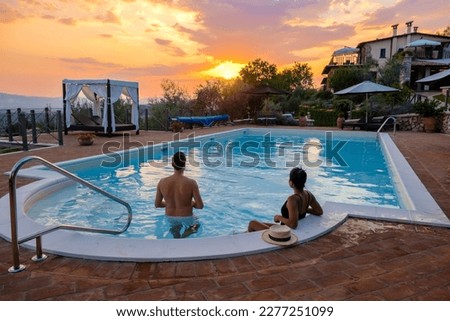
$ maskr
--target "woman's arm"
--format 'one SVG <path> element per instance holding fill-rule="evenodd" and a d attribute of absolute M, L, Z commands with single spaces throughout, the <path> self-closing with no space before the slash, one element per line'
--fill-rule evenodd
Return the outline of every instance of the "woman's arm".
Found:
<path fill-rule="evenodd" d="M 309 207 L 308 205 L 307 213 L 308 213 L 319 216 L 323 214 L 323 210 L 321 206 L 318 202 L 314 196 L 311 192 L 307 192 L 309 193 L 311 197 Z"/>

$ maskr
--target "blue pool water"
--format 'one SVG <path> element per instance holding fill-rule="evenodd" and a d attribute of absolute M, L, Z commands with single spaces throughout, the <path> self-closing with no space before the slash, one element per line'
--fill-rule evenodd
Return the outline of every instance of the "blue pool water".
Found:
<path fill-rule="evenodd" d="M 133 210 L 133 221 L 127 232 L 117 237 L 157 239 L 174 238 L 173 227 L 180 224 L 181 232 L 194 223 L 200 223 L 198 231 L 189 237 L 212 237 L 245 232 L 249 219 L 271 221 L 274 214 L 278 214 L 285 199 L 292 191 L 288 185 L 288 176 L 292 166 L 301 166 L 309 173 L 306 188 L 313 192 L 320 203 L 328 201 L 353 204 L 398 208 L 402 207 L 394 185 L 389 168 L 380 145 L 374 134 L 355 137 L 351 134 L 335 133 L 331 136 L 322 131 L 272 130 L 269 136 L 265 131 L 248 130 L 195 138 L 196 147 L 186 147 L 185 143 L 179 144 L 181 149 L 187 153 L 189 162 L 185 174 L 197 180 L 205 205 L 204 210 L 196 210 L 193 219 L 169 220 L 164 214 L 164 209 L 154 209 L 155 186 L 161 178 L 171 174 L 170 157 L 173 153 L 175 145 L 159 146 L 136 153 L 135 157 L 107 157 L 103 167 L 84 166 L 80 163 L 66 167 L 81 177 L 130 203 Z M 69 224 L 102 227 L 122 226 L 126 219 L 124 209 L 101 195 L 78 185 L 69 185 L 33 203 L 27 214 L 42 225 Z M 114 163 L 118 158 L 121 164 Z"/>

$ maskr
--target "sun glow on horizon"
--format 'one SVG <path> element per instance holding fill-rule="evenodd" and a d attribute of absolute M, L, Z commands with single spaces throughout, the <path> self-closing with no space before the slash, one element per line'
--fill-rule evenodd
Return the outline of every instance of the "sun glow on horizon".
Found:
<path fill-rule="evenodd" d="M 239 75 L 239 71 L 245 66 L 245 64 L 235 63 L 231 61 L 226 61 L 221 63 L 216 66 L 215 67 L 203 72 L 203 74 L 210 76 L 216 77 L 220 77 L 228 80 L 234 78 L 235 78 Z"/>
<path fill-rule="evenodd" d="M 2 0 L 0 4 L 0 39 L 2 46 L 0 64 L 0 91 L 22 95 L 54 97 L 61 95 L 61 80 L 66 78 L 81 79 L 120 79 L 139 82 L 141 97 L 158 97 L 163 94 L 161 83 L 165 78 L 179 82 L 191 93 L 199 83 L 212 78 L 229 81 L 239 78 L 239 73 L 247 62 L 259 58 L 277 66 L 280 71 L 284 68 L 290 68 L 294 62 L 308 63 L 312 70 L 317 88 L 322 80 L 322 72 L 334 51 L 345 46 L 355 46 L 359 43 L 373 39 L 388 37 L 392 34 L 391 24 L 413 20 L 423 33 L 433 32 L 444 29 L 448 24 L 449 1 L 440 0 L 441 6 L 431 6 L 426 2 L 403 0 L 289 1 L 262 0 L 258 1 L 197 1 L 126 0 L 118 1 L 82 0 L 32 1 Z"/>

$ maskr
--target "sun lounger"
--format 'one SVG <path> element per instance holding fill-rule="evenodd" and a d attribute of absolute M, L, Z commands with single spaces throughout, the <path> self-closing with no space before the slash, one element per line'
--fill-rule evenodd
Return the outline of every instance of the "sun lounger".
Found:
<path fill-rule="evenodd" d="M 359 119 L 353 119 L 345 120 L 343 126 L 344 127 L 352 127 L 353 130 L 355 130 L 355 128 L 363 129 L 366 124 L 366 117 L 364 116 Z"/>
<path fill-rule="evenodd" d="M 381 116 L 379 117 L 375 117 L 371 118 L 369 123 L 367 124 L 366 129 L 366 130 L 377 131 L 385 121 L 388 117 L 389 116 Z M 394 120 L 392 118 L 390 119 L 389 119 L 383 127 L 382 130 L 393 129 L 394 124 Z"/>
<path fill-rule="evenodd" d="M 105 132 L 105 129 L 102 124 L 101 119 L 99 116 L 89 117 L 82 114 L 72 115 L 76 122 L 76 124 L 70 124 L 67 130 L 74 131 L 80 130 L 84 131 Z M 121 124 L 116 122 L 116 131 L 136 130 L 136 126 L 133 124 Z"/>
<path fill-rule="evenodd" d="M 267 126 L 270 125 L 275 125 L 277 120 L 277 118 L 275 117 L 261 117 L 257 118 L 257 123 L 262 124 Z"/>
<path fill-rule="evenodd" d="M 344 124 L 342 125 L 345 127 L 352 127 L 353 131 L 355 128 L 359 128 L 360 130 L 373 131 L 377 131 L 384 122 L 388 117 L 389 116 L 369 117 L 367 123 L 366 121 L 366 117 L 364 116 L 359 119 L 355 119 L 345 120 Z M 388 129 L 393 129 L 394 123 L 393 119 L 389 119 L 387 123 L 384 125 L 383 130 Z"/>
<path fill-rule="evenodd" d="M 215 116 L 194 116 L 190 117 L 186 116 L 180 116 L 170 117 L 171 122 L 172 121 L 178 121 L 183 123 L 192 124 L 196 124 L 201 125 L 205 127 L 209 127 L 213 125 L 214 123 L 222 121 L 228 121 L 229 117 L 228 115 L 217 115 Z"/>

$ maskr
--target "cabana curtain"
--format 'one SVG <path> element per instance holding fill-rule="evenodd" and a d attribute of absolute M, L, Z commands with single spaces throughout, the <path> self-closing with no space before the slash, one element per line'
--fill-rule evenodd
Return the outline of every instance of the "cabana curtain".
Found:
<path fill-rule="evenodd" d="M 123 89 L 128 93 L 122 93 L 124 94 L 132 99 L 132 107 L 131 120 L 133 124 L 139 124 L 139 112 L 137 107 L 138 105 L 138 98 L 139 100 L 138 93 L 138 88 L 134 88 L 126 87 Z"/>
<path fill-rule="evenodd" d="M 67 106 L 66 109 L 66 119 L 65 119 L 67 126 L 69 126 L 71 122 L 71 114 L 70 109 L 72 106 L 74 101 L 79 94 L 83 86 L 84 85 L 75 85 L 77 84 L 70 86 L 66 86 L 66 93 L 64 99 L 65 101 L 69 103 L 69 112 L 67 112 Z"/>
<path fill-rule="evenodd" d="M 100 105 L 101 103 L 107 95 L 107 87 L 104 85 L 92 85 L 90 86 L 83 86 L 82 91 L 85 96 L 92 102 L 94 103 L 93 115 L 96 116 L 100 116 L 101 110 Z"/>
<path fill-rule="evenodd" d="M 71 122 L 71 109 L 81 90 L 88 99 L 94 103 L 93 115 L 99 115 L 100 111 L 100 100 L 104 100 L 106 105 L 103 111 L 102 124 L 105 134 L 109 125 L 114 133 L 116 128 L 114 113 L 114 103 L 119 100 L 122 94 L 128 97 L 132 100 L 132 117 L 131 122 L 136 126 L 136 130 L 139 130 L 138 91 L 138 83 L 134 82 L 119 81 L 106 79 L 104 80 L 69 80 L 65 79 L 63 82 L 65 92 L 64 99 L 66 103 L 65 106 L 65 116 L 66 126 L 69 127 Z M 111 111 L 111 124 L 108 124 L 108 105 L 110 105 Z M 108 83 L 110 88 L 110 95 L 108 98 Z"/>

